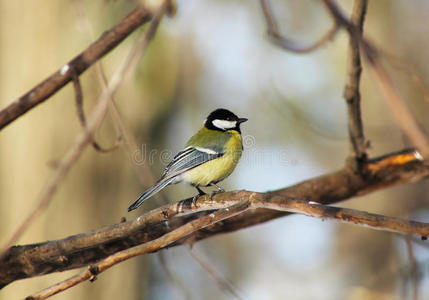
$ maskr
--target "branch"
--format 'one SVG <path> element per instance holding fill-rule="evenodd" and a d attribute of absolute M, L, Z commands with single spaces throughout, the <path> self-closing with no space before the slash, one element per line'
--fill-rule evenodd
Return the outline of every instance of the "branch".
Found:
<path fill-rule="evenodd" d="M 72 80 L 75 93 L 75 100 L 77 112 L 78 117 L 81 124 L 84 129 L 87 126 L 86 119 L 83 107 L 83 96 L 82 85 L 81 87 L 79 76 L 75 74 L 72 74 Z M 114 151 L 119 146 L 122 139 L 122 138 L 123 137 L 119 136 L 118 137 L 113 145 L 109 148 L 105 149 L 102 147 L 95 141 L 94 136 L 90 136 L 92 141 L 91 143 L 93 147 L 96 151 L 104 153 L 108 153 Z M 105 89 L 107 87 L 107 83 L 106 85 Z"/>
<path fill-rule="evenodd" d="M 100 38 L 77 56 L 42 82 L 5 108 L 0 111 L 0 130 L 34 107 L 47 99 L 54 94 L 72 80 L 73 73 L 77 75 L 81 74 L 97 61 L 113 49 L 135 30 L 143 24 L 151 20 L 153 14 L 146 8 L 140 5 L 132 12 L 115 26 L 111 29 L 102 34 Z"/>
<path fill-rule="evenodd" d="M 252 209 L 233 217 L 199 230 L 182 240 L 175 241 L 173 245 L 193 242 L 219 234 L 233 231 L 268 221 L 286 215 L 291 211 L 324 218 L 332 218 L 346 222 L 363 224 L 373 228 L 424 236 L 429 235 L 429 228 L 427 224 L 402 220 L 351 210 L 321 206 L 365 194 L 395 185 L 419 180 L 429 175 L 429 165 L 423 161 L 415 151 L 405 151 L 368 161 L 368 175 L 364 178 L 345 169 L 306 181 L 291 187 L 267 193 L 257 193 L 244 191 L 216 194 L 211 202 L 208 196 L 200 197 L 195 207 L 190 200 L 167 205 L 151 211 L 133 221 L 117 224 L 91 232 L 77 235 L 61 240 L 21 246 L 11 247 L 0 261 L 0 288 L 16 280 L 90 265 L 119 251 L 154 240 L 188 223 L 208 215 L 213 211 L 246 200 L 251 202 Z M 313 201 L 321 204 L 310 204 L 306 201 Z"/>
<path fill-rule="evenodd" d="M 340 26 L 335 22 L 332 28 L 317 41 L 310 45 L 300 45 L 293 41 L 287 38 L 282 36 L 279 32 L 278 28 L 277 23 L 273 14 L 270 6 L 267 0 L 260 0 L 261 7 L 263 12 L 267 27 L 267 32 L 269 37 L 273 43 L 282 48 L 289 51 L 296 53 L 302 54 L 311 52 L 319 48 L 328 41 L 333 40 L 336 34 L 339 30 Z"/>
<path fill-rule="evenodd" d="M 374 45 L 364 38 L 359 30 L 352 22 L 347 19 L 337 5 L 333 0 L 322 0 L 333 18 L 339 25 L 347 30 L 351 39 L 353 39 L 360 45 L 363 52 L 370 65 L 373 75 L 384 99 L 401 129 L 411 142 L 422 154 L 425 158 L 429 156 L 429 142 L 425 134 L 417 122 L 398 92 L 388 74 L 380 63 L 379 60 L 380 53 Z"/>
<path fill-rule="evenodd" d="M 206 261 L 195 249 L 195 247 L 189 247 L 188 251 L 193 259 L 197 262 L 200 266 L 215 282 L 219 288 L 221 290 L 226 293 L 231 295 L 236 299 L 243 300 L 242 296 L 240 296 L 240 291 L 232 283 L 217 272 L 210 263 L 206 262 Z"/>
<path fill-rule="evenodd" d="M 344 91 L 344 97 L 347 103 L 348 113 L 348 125 L 350 141 L 352 146 L 353 153 L 356 160 L 358 171 L 362 171 L 362 168 L 367 160 L 366 146 L 361 115 L 361 106 L 360 108 L 361 97 L 359 89 L 362 69 L 360 56 L 359 41 L 351 37 L 350 36 L 350 41 L 348 63 L 347 67 L 348 71 L 348 76 Z M 362 36 L 364 22 L 367 6 L 367 0 L 356 0 L 354 4 L 351 21 L 360 32 Z"/>
<path fill-rule="evenodd" d="M 111 97 L 122 84 L 125 79 L 134 69 L 136 63 L 154 35 L 161 19 L 164 14 L 169 8 L 169 1 L 164 1 L 155 14 L 153 20 L 142 38 L 138 40 L 137 44 L 125 61 L 120 65 L 113 75 L 107 87 L 100 96 L 88 122 L 82 133 L 78 135 L 75 142 L 61 160 L 59 166 L 49 180 L 37 198 L 35 207 L 25 218 L 20 226 L 12 233 L 11 237 L 7 239 L 5 243 L 0 249 L 0 259 L 4 256 L 5 250 L 18 240 L 19 238 L 36 218 L 44 211 L 49 204 L 60 183 L 64 180 L 68 172 L 91 140 L 91 136 L 99 126 L 107 111 Z"/>
<path fill-rule="evenodd" d="M 402 98 L 399 92 L 393 83 L 390 77 L 382 65 L 375 59 L 370 59 L 369 61 L 372 68 L 370 69 L 378 85 L 378 87 L 386 103 L 390 109 L 396 121 L 413 146 L 420 150 L 424 158 L 429 157 L 429 142 L 427 137 Z"/>
<path fill-rule="evenodd" d="M 97 275 L 103 272 L 113 266 L 121 262 L 140 255 L 153 252 L 166 247 L 177 240 L 186 236 L 197 230 L 218 222 L 242 212 L 248 209 L 249 205 L 248 201 L 245 201 L 226 208 L 221 209 L 209 215 L 190 222 L 156 239 L 139 246 L 127 249 L 116 253 L 91 266 L 86 270 L 81 273 L 70 278 L 64 281 L 47 288 L 26 298 L 27 299 L 35 299 L 39 300 L 47 298 L 87 280 L 93 281 Z"/>

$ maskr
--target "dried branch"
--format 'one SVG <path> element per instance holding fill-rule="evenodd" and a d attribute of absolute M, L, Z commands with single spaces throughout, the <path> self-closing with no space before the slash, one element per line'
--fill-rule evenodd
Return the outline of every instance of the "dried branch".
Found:
<path fill-rule="evenodd" d="M 366 145 L 363 129 L 360 104 L 361 100 L 360 89 L 360 81 L 362 69 L 360 55 L 359 41 L 351 37 L 350 38 L 349 54 L 347 67 L 348 71 L 347 80 L 344 91 L 344 97 L 347 103 L 348 115 L 348 125 L 350 141 L 352 146 L 353 154 L 356 160 L 357 166 L 356 170 L 361 171 L 367 160 Z M 367 0 L 356 0 L 354 3 L 351 19 L 351 21 L 360 32 L 362 36 L 364 22 L 367 6 Z"/>
<path fill-rule="evenodd" d="M 72 80 L 74 88 L 75 94 L 75 100 L 77 111 L 78 117 L 83 128 L 87 127 L 86 126 L 86 119 L 83 107 L 83 93 L 78 74 L 73 74 L 72 76 Z M 93 136 L 91 136 L 92 143 L 91 141 L 91 143 L 94 149 L 99 152 L 106 153 L 114 151 L 119 146 L 122 139 L 119 135 L 115 142 L 114 145 L 109 148 L 105 149 L 103 148 L 95 141 Z"/>
<path fill-rule="evenodd" d="M 228 280 L 219 275 L 210 264 L 205 261 L 197 251 L 195 251 L 195 247 L 190 247 L 189 252 L 191 256 L 201 267 L 216 283 L 221 290 L 228 293 L 232 296 L 237 299 L 244 299 L 240 296 L 239 292 L 235 286 Z"/>
<path fill-rule="evenodd" d="M 258 208 L 266 208 L 293 213 L 298 213 L 313 217 L 319 218 L 325 220 L 331 219 L 332 220 L 359 225 L 373 229 L 411 235 L 425 236 L 429 236 L 429 223 L 410 221 L 356 210 L 322 205 L 318 203 L 310 201 L 310 202 L 300 200 L 286 201 L 283 197 L 275 198 L 274 197 L 267 203 L 262 199 L 257 202 L 264 201 L 258 205 Z"/>
<path fill-rule="evenodd" d="M 36 200 L 36 205 L 35 207 L 11 236 L 0 249 L 0 257 L 1 259 L 8 248 L 17 241 L 35 219 L 46 209 L 50 202 L 59 185 L 65 178 L 73 164 L 76 162 L 82 152 L 91 140 L 91 136 L 99 126 L 107 111 L 109 102 L 112 96 L 122 84 L 126 77 L 133 71 L 137 61 L 148 44 L 154 35 L 159 24 L 161 18 L 168 9 L 168 1 L 164 1 L 160 8 L 155 14 L 149 27 L 142 38 L 126 60 L 121 64 L 113 75 L 107 87 L 100 96 L 87 124 L 84 131 L 77 137 L 75 142 L 61 160 L 58 167 Z"/>
<path fill-rule="evenodd" d="M 35 299 L 39 300 L 47 298 L 87 280 L 93 281 L 97 275 L 103 272 L 113 266 L 121 262 L 140 255 L 153 252 L 166 247 L 176 241 L 196 231 L 240 213 L 248 209 L 249 205 L 249 201 L 245 201 L 226 208 L 221 209 L 211 214 L 192 221 L 154 240 L 139 246 L 127 249 L 116 253 L 91 266 L 86 270 L 81 273 L 41 291 L 26 298 L 27 299 Z"/>
<path fill-rule="evenodd" d="M 359 84 L 362 70 L 360 56 L 360 45 L 363 39 L 362 37 L 363 27 L 367 6 L 367 0 L 355 0 L 351 20 L 351 22 L 344 16 L 335 3 L 329 0 L 324 0 L 324 4 L 330 13 L 334 22 L 334 26 L 323 38 L 312 45 L 307 47 L 300 46 L 280 35 L 277 24 L 269 4 L 267 0 L 260 0 L 261 6 L 268 28 L 268 33 L 273 43 L 286 50 L 297 53 L 306 53 L 315 50 L 329 40 L 333 39 L 335 35 L 341 27 L 346 28 L 350 35 L 350 45 L 348 67 L 348 76 L 344 92 L 344 96 L 347 103 L 349 119 L 348 129 L 353 152 L 353 155 L 356 159 L 351 166 L 356 171 L 362 171 L 367 160 L 366 145 L 361 117 L 360 98 Z"/>
<path fill-rule="evenodd" d="M 207 195 L 198 199 L 197 206 L 193 205 L 191 200 L 167 205 L 151 211 L 133 221 L 117 224 L 91 232 L 69 237 L 61 240 L 29 245 L 12 247 L 0 261 L 0 288 L 15 280 L 90 265 L 119 251 L 154 240 L 190 222 L 208 215 L 214 210 L 227 207 L 238 202 L 249 201 L 252 209 L 195 232 L 183 240 L 175 241 L 173 245 L 190 243 L 222 233 L 234 231 L 286 215 L 290 212 L 297 212 L 325 219 L 330 218 L 344 222 L 356 223 L 378 229 L 425 236 L 429 235 L 429 224 L 408 221 L 351 210 L 333 207 L 326 207 L 320 204 L 306 202 L 310 201 L 327 204 L 358 196 L 394 185 L 418 180 L 429 175 L 429 166 L 412 150 L 382 157 L 368 161 L 368 175 L 364 178 L 346 169 L 312 179 L 291 187 L 267 193 L 257 193 L 244 191 L 216 194 L 211 201 Z"/>
<path fill-rule="evenodd" d="M 183 297 L 183 299 L 187 300 L 191 300 L 191 295 L 187 288 L 190 288 L 182 282 L 181 278 L 172 272 L 171 271 L 167 264 L 166 257 L 165 257 L 167 252 L 161 251 L 157 253 L 158 260 L 159 258 L 160 265 L 165 274 L 166 278 L 180 291 Z"/>
<path fill-rule="evenodd" d="M 402 98 L 397 89 L 394 85 L 390 77 L 382 65 L 375 59 L 370 59 L 369 61 L 371 66 L 370 71 L 372 72 L 373 76 L 376 81 L 384 100 L 385 100 L 398 124 L 404 133 L 409 139 L 413 146 L 420 150 L 424 158 L 429 157 L 429 142 L 427 137 Z"/>
<path fill-rule="evenodd" d="M 418 69 L 418 66 L 410 60 L 396 55 L 388 52 L 383 49 L 379 50 L 379 51 L 383 57 L 388 59 L 385 61 L 391 65 L 394 68 L 409 75 L 414 82 L 421 91 L 423 97 L 429 105 L 429 90 L 426 86 L 424 81 L 421 77 L 416 70 Z"/>
<path fill-rule="evenodd" d="M 300 45 L 293 41 L 287 38 L 282 36 L 279 32 L 276 20 L 269 4 L 268 0 L 260 0 L 261 7 L 263 12 L 267 27 L 267 32 L 269 37 L 273 43 L 282 48 L 289 51 L 302 54 L 311 52 L 319 48 L 327 42 L 333 40 L 336 34 L 339 30 L 340 26 L 335 22 L 332 28 L 318 40 L 312 44 L 304 46 Z"/>
<path fill-rule="evenodd" d="M 0 130 L 31 109 L 44 101 L 54 94 L 72 80 L 72 73 L 79 75 L 114 48 L 141 25 L 151 20 L 152 14 L 150 10 L 140 5 L 132 12 L 111 29 L 102 34 L 100 38 L 92 44 L 80 54 L 42 82 L 2 110 L 0 112 Z"/>
<path fill-rule="evenodd" d="M 347 30 L 351 39 L 353 39 L 359 43 L 363 52 L 371 67 L 370 69 L 386 102 L 391 110 L 393 115 L 401 129 L 410 140 L 414 147 L 418 148 L 424 157 L 429 157 L 429 141 L 425 134 L 420 127 L 397 90 L 394 85 L 388 74 L 380 63 L 379 60 L 380 53 L 374 45 L 364 38 L 359 30 L 352 22 L 347 19 L 341 10 L 333 0 L 323 0 L 324 3 L 331 15 L 339 25 Z"/>
<path fill-rule="evenodd" d="M 115 96 L 111 94 L 111 100 L 109 104 L 109 111 L 115 127 L 116 131 L 121 138 L 123 149 L 131 161 L 133 160 L 136 152 L 140 150 L 137 144 L 136 140 L 120 112 L 115 100 Z M 133 164 L 132 165 L 136 171 L 142 184 L 150 184 L 155 182 L 156 180 L 151 170 L 147 164 Z M 79 4 L 83 4 L 79 1 L 73 2 L 75 5 L 79 19 L 79 24 L 84 24 L 86 28 L 86 32 L 91 40 L 94 39 L 94 34 L 93 29 L 83 8 Z M 94 66 L 95 75 L 100 85 L 103 89 L 107 88 L 108 82 L 101 59 Z M 170 17 L 175 12 L 174 3 L 170 1 L 170 10 L 167 12 Z M 164 203 L 167 203 L 166 198 L 162 196 Z M 162 193 L 160 193 L 161 197 Z"/>
<path fill-rule="evenodd" d="M 410 236 L 405 236 L 404 240 L 406 244 L 408 257 L 410 262 L 409 275 L 409 280 L 411 281 L 412 287 L 412 299 L 414 300 L 418 300 L 418 296 L 419 294 L 418 289 L 419 285 L 420 273 L 419 266 L 414 254 L 413 246 Z"/>

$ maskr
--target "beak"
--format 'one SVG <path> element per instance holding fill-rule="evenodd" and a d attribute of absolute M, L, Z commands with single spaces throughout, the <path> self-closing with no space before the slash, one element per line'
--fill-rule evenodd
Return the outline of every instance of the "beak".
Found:
<path fill-rule="evenodd" d="M 244 123 L 245 122 L 249 120 L 246 118 L 239 118 L 238 120 L 238 124 Z"/>

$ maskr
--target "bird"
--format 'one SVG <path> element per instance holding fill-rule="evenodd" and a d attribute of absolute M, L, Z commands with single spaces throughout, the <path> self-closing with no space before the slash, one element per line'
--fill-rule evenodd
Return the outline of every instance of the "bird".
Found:
<path fill-rule="evenodd" d="M 211 186 L 217 188 L 217 192 L 213 192 L 209 195 L 220 192 L 226 192 L 216 184 L 223 180 L 231 174 L 235 168 L 242 154 L 243 148 L 240 125 L 248 120 L 247 118 L 240 118 L 229 110 L 222 108 L 218 108 L 210 113 L 203 123 L 201 129 L 189 139 L 182 151 L 178 152 L 165 168 L 162 175 L 156 184 L 143 193 L 139 198 L 128 207 L 129 212 L 137 208 L 146 200 L 167 186 L 183 182 L 190 184 L 197 189 L 198 194 L 192 198 L 194 203 L 199 196 L 207 194 L 200 188 Z"/>

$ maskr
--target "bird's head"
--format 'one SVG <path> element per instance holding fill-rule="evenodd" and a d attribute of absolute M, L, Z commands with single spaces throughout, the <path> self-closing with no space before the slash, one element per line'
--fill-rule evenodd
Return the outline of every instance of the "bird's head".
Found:
<path fill-rule="evenodd" d="M 204 123 L 204 126 L 209 129 L 216 130 L 220 131 L 235 130 L 241 133 L 240 128 L 240 124 L 247 121 L 247 118 L 240 118 L 229 110 L 220 108 L 221 109 L 217 109 L 210 113 Z"/>

